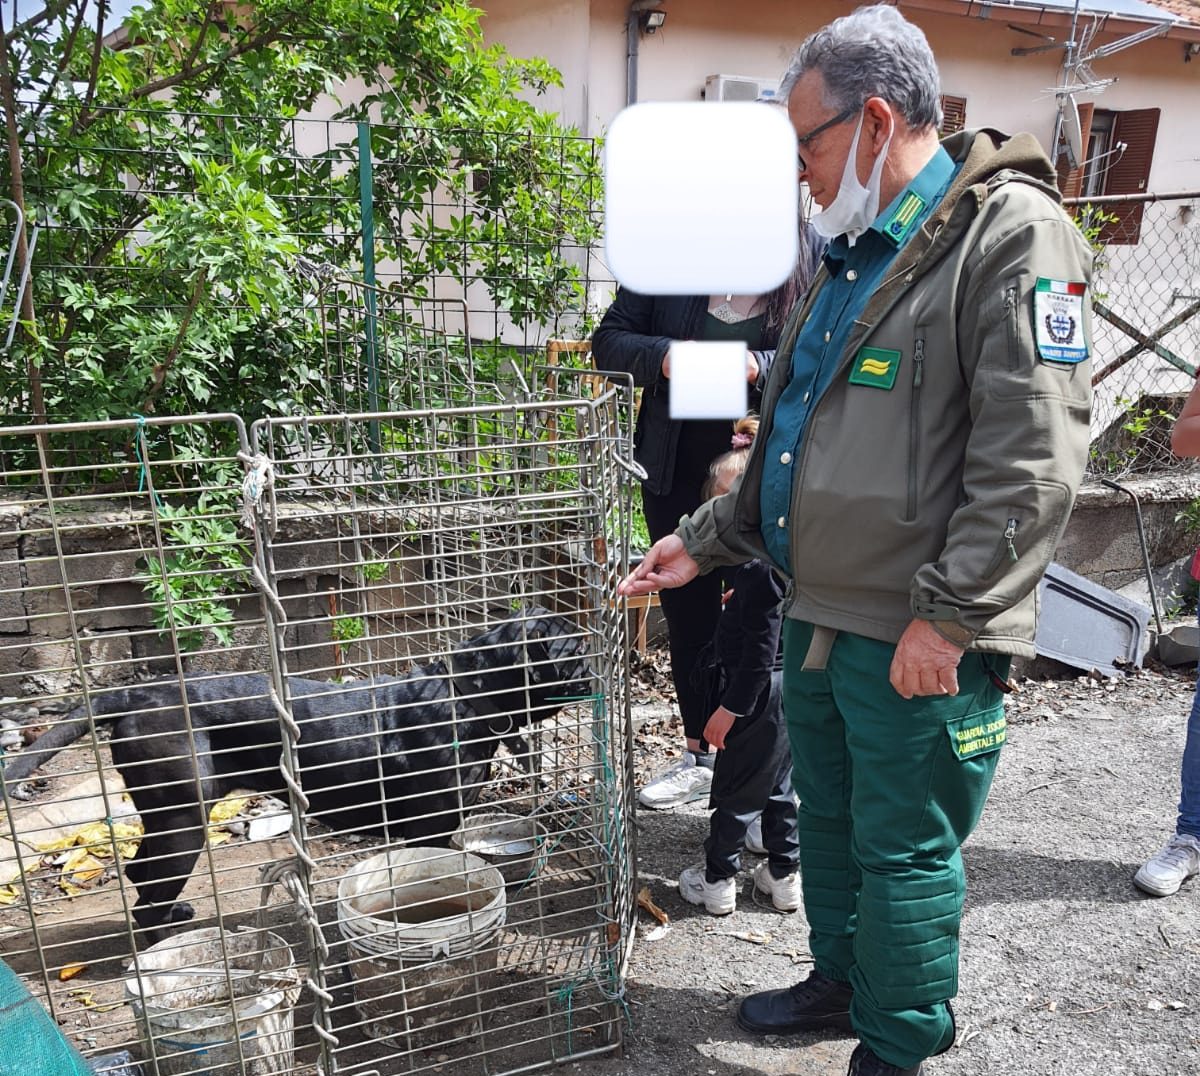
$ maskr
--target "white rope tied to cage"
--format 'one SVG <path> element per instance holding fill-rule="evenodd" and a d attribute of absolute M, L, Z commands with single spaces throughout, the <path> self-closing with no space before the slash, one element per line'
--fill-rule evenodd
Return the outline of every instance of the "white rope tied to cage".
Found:
<path fill-rule="evenodd" d="M 239 453 L 240 458 L 247 468 L 242 487 L 242 508 L 241 519 L 244 526 L 252 531 L 260 517 L 266 517 L 270 533 L 274 534 L 275 526 L 274 473 L 272 461 L 265 454 L 257 454 L 251 457 Z M 263 497 L 267 496 L 267 507 L 263 506 Z"/>

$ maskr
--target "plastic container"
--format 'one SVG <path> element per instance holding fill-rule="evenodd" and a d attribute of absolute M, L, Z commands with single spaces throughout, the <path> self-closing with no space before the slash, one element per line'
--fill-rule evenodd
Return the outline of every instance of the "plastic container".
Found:
<path fill-rule="evenodd" d="M 479 1031 L 479 1015 L 489 1002 L 476 1000 L 491 987 L 506 913 L 505 881 L 499 871 L 474 854 L 450 849 L 416 847 L 393 850 L 360 862 L 340 880 L 338 888 L 338 928 L 349 947 L 355 1002 L 367 1036 L 396 1040 L 406 1047 L 427 1046 Z"/>
<path fill-rule="evenodd" d="M 89 1071 L 95 1076 L 144 1076 L 144 1071 L 128 1050 L 123 1050 L 118 1052 L 93 1057 L 88 1060 Z"/>
<path fill-rule="evenodd" d="M 501 812 L 478 812 L 467 817 L 451 839 L 452 846 L 478 856 L 499 869 L 508 886 L 519 886 L 530 880 L 544 865 L 547 857 L 548 835 L 546 828 L 534 818 Z"/>
<path fill-rule="evenodd" d="M 235 1076 L 280 1076 L 294 1072 L 293 1016 L 301 982 L 287 943 L 274 933 L 223 933 L 214 927 L 178 934 L 143 951 L 130 966 L 124 989 L 138 1019 L 146 1058 L 157 1055 L 159 1076 L 207 1073 Z"/>

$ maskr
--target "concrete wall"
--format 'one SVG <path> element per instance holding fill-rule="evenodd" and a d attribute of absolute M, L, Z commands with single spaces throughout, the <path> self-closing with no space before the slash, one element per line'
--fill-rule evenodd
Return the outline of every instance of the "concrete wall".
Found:
<path fill-rule="evenodd" d="M 355 528 L 346 514 L 323 513 L 311 506 L 285 506 L 273 551 L 274 577 L 288 619 L 285 648 L 289 672 L 324 679 L 375 673 L 396 674 L 464 637 L 482 622 L 505 615 L 511 607 L 511 572 L 521 570 L 531 601 L 585 615 L 594 592 L 583 578 L 587 556 L 571 535 L 544 535 L 516 543 L 501 540 L 450 552 L 429 527 L 400 510 L 364 509 Z M 170 639 L 155 627 L 152 608 L 140 581 L 153 537 L 145 520 L 131 520 L 129 512 L 92 505 L 66 524 L 61 539 L 68 586 L 64 585 L 55 539 L 38 509 L 11 503 L 0 506 L 0 697 L 71 696 L 79 690 L 81 662 L 91 687 L 123 683 L 151 674 L 171 674 L 177 669 Z M 1066 567 L 1114 590 L 1144 578 L 1145 571 L 1132 503 L 1124 493 L 1092 485 L 1082 490 L 1055 559 Z M 1126 484 L 1139 497 L 1152 565 L 1163 565 L 1191 554 L 1197 541 L 1175 519 L 1181 509 L 1200 494 L 1200 473 L 1166 478 L 1130 479 Z M 185 657 L 187 671 L 267 670 L 270 663 L 260 598 L 248 587 L 228 599 L 235 616 L 234 644 Z M 411 534 L 389 550 L 387 573 L 366 583 L 354 565 L 373 556 L 353 534 Z M 370 639 L 334 645 L 330 632 L 336 618 L 362 616 Z M 652 610 L 650 638 L 662 637 L 661 617 Z M 516 544 L 526 549 L 519 564 L 511 550 Z"/>
<path fill-rule="evenodd" d="M 1124 493 L 1101 486 L 1090 485 L 1081 491 L 1055 559 L 1069 569 L 1115 591 L 1145 577 L 1144 561 L 1137 530 L 1136 513 L 1131 498 Z M 1122 479 L 1121 484 L 1136 495 L 1141 507 L 1145 535 L 1151 563 L 1155 567 L 1168 564 L 1194 552 L 1198 539 L 1194 533 L 1189 534 L 1176 517 L 1185 506 L 1200 495 L 1200 473 L 1191 475 Z"/>
<path fill-rule="evenodd" d="M 796 46 L 807 34 L 858 5 L 844 0 L 809 0 L 804 4 L 782 4 L 772 0 L 690 0 L 663 6 L 668 15 L 663 28 L 639 41 L 638 80 L 640 100 L 698 101 L 707 75 L 723 73 L 778 79 Z M 968 125 L 1030 131 L 1049 148 L 1057 110 L 1052 89 L 1061 82 L 1061 52 L 1051 51 L 1015 58 L 1010 50 L 1040 44 L 1038 39 L 1009 28 L 1009 24 L 1028 15 L 986 4 L 973 4 L 971 18 L 958 14 L 960 6 L 928 1 L 901 4 L 905 15 L 925 31 L 940 63 L 944 92 L 966 97 Z M 626 102 L 625 0 L 480 0 L 487 40 L 504 44 L 513 54 L 545 56 L 563 72 L 565 87 L 546 96 L 546 105 L 588 134 L 602 134 Z M 1200 187 L 1200 165 L 1194 151 L 1194 102 L 1200 94 L 1200 62 L 1184 63 L 1184 38 L 1179 34 L 1145 42 L 1093 63 L 1098 78 L 1118 81 L 1089 99 L 1103 109 L 1162 108 L 1162 117 L 1149 186 L 1158 191 Z M 1141 25 L 1109 20 L 1093 42 L 1094 47 L 1112 42 Z M 1065 40 L 1065 19 L 1044 18 L 1031 29 Z"/>

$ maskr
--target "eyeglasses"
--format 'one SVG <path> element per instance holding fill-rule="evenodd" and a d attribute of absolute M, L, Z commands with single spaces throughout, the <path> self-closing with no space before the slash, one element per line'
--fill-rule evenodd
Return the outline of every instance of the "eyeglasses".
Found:
<path fill-rule="evenodd" d="M 831 119 L 821 124 L 806 134 L 797 138 L 798 147 L 804 147 L 814 138 L 828 129 L 845 122 L 860 111 L 860 106 L 855 106 L 844 110 Z M 797 157 L 800 170 L 805 170 L 807 165 L 803 155 L 798 150 Z"/>

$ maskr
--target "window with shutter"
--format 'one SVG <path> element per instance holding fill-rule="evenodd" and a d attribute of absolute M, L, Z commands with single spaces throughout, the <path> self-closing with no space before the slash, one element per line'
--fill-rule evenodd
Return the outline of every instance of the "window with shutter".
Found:
<path fill-rule="evenodd" d="M 1146 194 L 1160 116 L 1160 108 L 1149 108 L 1118 112 L 1113 116 L 1112 143 L 1114 149 L 1125 143 L 1125 151 L 1114 153 L 1104 179 L 1103 194 Z M 1099 238 L 1104 243 L 1132 245 L 1139 242 L 1144 202 L 1108 204 L 1104 209 L 1118 219 L 1103 226 Z"/>
<path fill-rule="evenodd" d="M 966 126 L 966 98 L 952 95 L 941 95 L 940 100 L 943 113 L 943 122 L 940 132 L 941 138 L 960 132 Z"/>
<path fill-rule="evenodd" d="M 1122 111 L 1095 110 L 1091 103 L 1079 103 L 1080 128 L 1088 133 L 1084 161 L 1076 168 L 1068 167 L 1065 149 L 1061 142 L 1056 166 L 1059 188 L 1065 198 L 1084 198 L 1103 195 L 1142 194 L 1147 190 L 1160 113 L 1157 108 Z M 1131 245 L 1139 243 L 1144 206 L 1142 202 L 1104 204 L 1104 213 L 1117 219 L 1103 224 L 1097 240 L 1106 244 Z"/>

